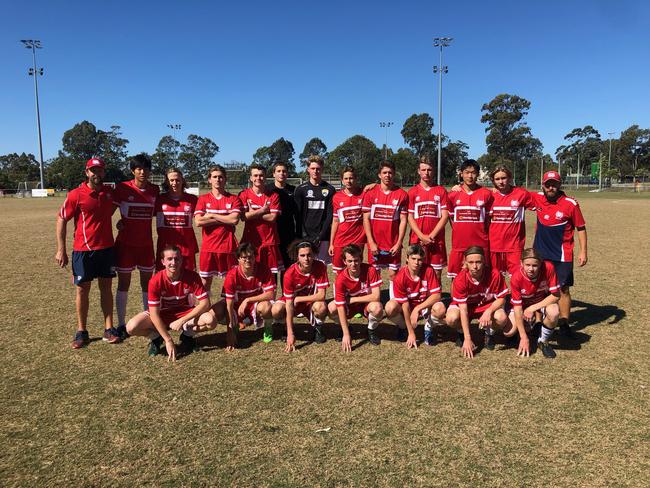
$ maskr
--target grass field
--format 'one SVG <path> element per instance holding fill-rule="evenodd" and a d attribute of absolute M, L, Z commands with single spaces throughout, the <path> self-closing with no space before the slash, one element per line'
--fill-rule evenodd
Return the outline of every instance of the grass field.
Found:
<path fill-rule="evenodd" d="M 524 360 L 500 343 L 495 351 L 481 351 L 474 360 L 464 360 L 447 335 L 437 346 L 410 351 L 394 340 L 394 327 L 382 325 L 383 344 L 377 348 L 360 341 L 366 331 L 358 324 L 353 344 L 360 344 L 350 355 L 343 355 L 333 339 L 322 345 L 307 344 L 288 356 L 279 340 L 267 345 L 247 331 L 251 346 L 226 354 L 223 329 L 199 339 L 203 350 L 169 365 L 164 357 L 147 358 L 145 339 L 134 338 L 114 347 L 95 339 L 88 348 L 74 352 L 70 347 L 75 321 L 71 272 L 55 267 L 54 215 L 62 199 L 0 199 L 4 230 L 0 238 L 4 284 L 0 299 L 1 322 L 0 478 L 3 486 L 114 485 L 318 486 L 650 486 L 650 342 L 647 329 L 650 312 L 650 286 L 645 278 L 650 236 L 650 200 L 636 195 L 579 195 L 589 232 L 589 265 L 576 271 L 573 317 L 579 341 L 558 343 L 556 360 L 545 360 L 540 353 Z M 90 336 L 98 340 L 101 332 L 97 287 L 92 288 Z M 140 302 L 138 287 L 133 287 L 128 312 L 137 313 Z"/>

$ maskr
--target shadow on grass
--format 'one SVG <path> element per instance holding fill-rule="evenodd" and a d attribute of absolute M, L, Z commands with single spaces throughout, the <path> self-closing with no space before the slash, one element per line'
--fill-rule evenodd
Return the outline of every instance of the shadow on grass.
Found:
<path fill-rule="evenodd" d="M 571 322 L 575 324 L 573 328 L 578 331 L 593 325 L 612 325 L 616 324 L 626 317 L 626 312 L 614 305 L 596 305 L 576 300 L 572 300 Z"/>

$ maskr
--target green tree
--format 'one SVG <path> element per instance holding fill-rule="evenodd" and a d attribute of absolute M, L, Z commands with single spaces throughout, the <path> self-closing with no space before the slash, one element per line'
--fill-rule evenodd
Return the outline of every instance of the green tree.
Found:
<path fill-rule="evenodd" d="M 276 162 L 281 161 L 286 163 L 289 174 L 291 175 L 295 174 L 296 168 L 294 162 L 294 157 L 295 151 L 292 143 L 284 138 L 279 138 L 270 145 L 272 146 L 262 146 L 256 150 L 253 156 L 253 163 L 262 165 L 269 169 Z"/>
<path fill-rule="evenodd" d="M 19 183 L 29 181 L 35 181 L 40 179 L 40 166 L 34 155 L 23 153 L 21 154 L 14 153 L 0 156 L 0 188 L 17 188 Z"/>
<path fill-rule="evenodd" d="M 186 143 L 181 145 L 178 160 L 186 178 L 189 181 L 200 181 L 204 179 L 208 169 L 214 163 L 213 160 L 220 148 L 211 139 L 193 134 L 189 134 Z"/>
<path fill-rule="evenodd" d="M 567 159 L 571 158 L 574 164 L 569 165 L 575 172 L 579 173 L 581 178 L 585 175 L 590 173 L 591 162 L 597 162 L 602 152 L 603 147 L 599 132 L 590 125 L 580 128 L 575 128 L 563 137 L 567 141 L 567 145 L 562 148 L 560 153 L 563 158 L 563 162 Z"/>
<path fill-rule="evenodd" d="M 434 122 L 431 116 L 425 113 L 411 115 L 404 123 L 401 133 L 405 143 L 409 146 L 415 155 L 419 157 L 426 154 L 433 155 L 437 147 L 436 141 L 432 132 L 434 126 Z"/>
<path fill-rule="evenodd" d="M 441 152 L 441 161 L 442 171 L 441 183 L 446 184 L 455 184 L 458 180 L 458 171 L 462 162 L 468 159 L 468 152 L 469 146 L 462 141 L 458 140 L 456 141 L 451 141 L 443 145 Z M 436 165 L 437 163 L 437 158 L 432 158 Z M 441 138 L 443 141 L 447 138 Z"/>
<path fill-rule="evenodd" d="M 419 159 L 417 155 L 409 148 L 399 148 L 396 153 L 392 154 L 392 151 L 389 150 L 387 159 L 394 163 L 397 171 L 401 177 L 401 184 L 405 186 L 412 186 L 418 181 L 419 177 L 417 172 Z"/>
<path fill-rule="evenodd" d="M 166 135 L 161 138 L 152 157 L 152 170 L 154 174 L 164 174 L 167 169 L 178 165 L 178 159 L 181 147 L 181 143 L 172 136 Z"/>
<path fill-rule="evenodd" d="M 620 178 L 632 176 L 636 177 L 644 175 L 650 167 L 650 129 L 642 129 L 637 125 L 633 125 L 622 131 L 618 140 L 612 141 L 613 147 L 612 162 L 611 166 L 616 169 Z"/>
<path fill-rule="evenodd" d="M 266 167 L 266 168 L 270 167 L 272 159 L 272 154 L 270 146 L 260 146 L 256 151 L 253 156 L 252 161 L 255 164 L 260 164 Z"/>
<path fill-rule="evenodd" d="M 314 137 L 307 142 L 304 147 L 303 151 L 300 153 L 299 158 L 302 166 L 306 167 L 306 162 L 309 156 L 314 155 L 322 156 L 321 157 L 326 160 L 328 156 L 327 147 L 323 141 L 319 137 Z"/>
<path fill-rule="evenodd" d="M 335 174 L 339 174 L 342 169 L 347 166 L 353 167 L 361 183 L 367 183 L 376 180 L 378 171 L 378 165 L 381 160 L 381 152 L 374 142 L 367 138 L 361 135 L 356 135 L 351 137 L 335 148 L 329 155 L 328 160 L 328 172 Z"/>

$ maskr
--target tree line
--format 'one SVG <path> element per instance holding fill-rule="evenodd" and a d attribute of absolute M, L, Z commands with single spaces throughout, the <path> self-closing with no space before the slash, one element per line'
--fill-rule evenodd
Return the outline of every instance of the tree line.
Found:
<path fill-rule="evenodd" d="M 562 174 L 579 174 L 582 179 L 592 177 L 594 163 L 601 163 L 604 178 L 618 179 L 650 175 L 650 130 L 633 125 L 621 132 L 617 139 L 606 139 L 591 125 L 570 130 L 564 138 L 565 142 L 555 150 L 554 157 L 544 152 L 542 142 L 534 136 L 526 120 L 532 103 L 518 95 L 501 94 L 481 107 L 481 122 L 485 124 L 487 152 L 477 160 L 486 169 L 501 163 L 512 170 L 517 184 L 538 182 L 541 171 L 560 166 Z M 359 134 L 350 137 L 330 151 L 320 138 L 314 137 L 307 142 L 298 157 L 299 167 L 296 166 L 294 146 L 290 140 L 281 137 L 269 145 L 259 147 L 252 156 L 251 162 L 270 166 L 278 160 L 287 163 L 290 174 L 304 177 L 304 162 L 312 153 L 322 156 L 326 162 L 326 173 L 337 174 L 346 166 L 354 167 L 362 183 L 375 181 L 377 164 L 385 157 L 395 163 L 402 186 L 417 182 L 417 165 L 420 157 L 427 155 L 435 162 L 437 158 L 437 137 L 434 133 L 434 120 L 428 113 L 412 114 L 405 120 L 400 132 L 405 146 L 400 148 L 379 147 L 367 137 Z M 103 158 L 107 165 L 106 181 L 123 181 L 131 177 L 128 167 L 128 139 L 124 138 L 120 126 L 114 125 L 107 130 L 99 129 L 91 122 L 82 121 L 64 133 L 58 155 L 45 163 L 45 178 L 47 187 L 72 188 L 83 180 L 80 163 L 94 156 Z M 151 156 L 154 174 L 163 174 L 166 169 L 174 166 L 181 167 L 189 181 L 203 181 L 208 168 L 214 163 L 220 147 L 208 137 L 190 134 L 183 143 L 169 134 L 161 138 Z M 0 188 L 16 188 L 20 182 L 39 180 L 39 164 L 33 155 L 12 153 L 0 157 Z M 442 180 L 447 184 L 455 182 L 458 166 L 467 157 L 469 146 L 444 134 L 441 139 Z M 245 184 L 246 174 L 242 171 L 233 183 Z M 247 163 L 238 163 L 230 166 L 246 168 Z"/>

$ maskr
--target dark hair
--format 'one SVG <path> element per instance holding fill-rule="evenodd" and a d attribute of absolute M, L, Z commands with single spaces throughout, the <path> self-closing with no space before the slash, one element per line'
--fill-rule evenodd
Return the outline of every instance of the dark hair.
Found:
<path fill-rule="evenodd" d="M 272 172 L 276 172 L 275 171 L 279 166 L 283 166 L 288 172 L 289 167 L 287 162 L 280 160 L 276 161 L 275 161 L 272 166 Z"/>
<path fill-rule="evenodd" d="M 288 247 L 288 252 L 289 256 L 293 261 L 297 261 L 298 253 L 299 249 L 306 248 L 310 248 L 313 254 L 317 254 L 318 250 L 314 243 L 308 240 L 304 239 L 295 239 Z"/>
<path fill-rule="evenodd" d="M 237 258 L 239 258 L 243 256 L 244 255 L 251 255 L 256 256 L 256 247 L 252 244 L 248 242 L 244 242 L 240 243 L 235 252 Z"/>
<path fill-rule="evenodd" d="M 521 258 L 522 263 L 525 259 L 527 259 L 532 258 L 538 260 L 539 262 L 543 262 L 543 258 L 537 250 L 533 248 L 527 248 L 522 251 Z"/>
<path fill-rule="evenodd" d="M 490 173 L 490 178 L 493 182 L 495 175 L 499 172 L 503 172 L 507 175 L 508 179 L 512 180 L 513 176 L 512 172 L 506 166 L 502 165 L 497 165 Z"/>
<path fill-rule="evenodd" d="M 468 159 L 462 162 L 459 169 L 460 173 L 461 172 L 470 167 L 471 167 L 476 170 L 477 173 L 480 173 L 480 166 L 478 162 L 476 160 L 472 159 Z"/>
<path fill-rule="evenodd" d="M 350 244 L 350 245 L 345 246 L 342 251 L 344 258 L 346 254 L 348 254 L 354 257 L 361 258 L 362 256 L 362 251 L 360 247 L 358 245 L 354 244 Z"/>
<path fill-rule="evenodd" d="M 391 168 L 390 169 L 394 172 L 396 172 L 396 168 L 394 163 L 390 161 L 386 160 L 384 160 L 380 162 L 379 167 L 379 173 L 385 167 Z"/>
<path fill-rule="evenodd" d="M 433 167 L 435 165 L 434 164 L 431 160 L 429 155 L 428 154 L 424 154 L 420 156 L 418 165 L 419 164 L 426 164 Z"/>
<path fill-rule="evenodd" d="M 425 250 L 424 249 L 421 245 L 417 244 L 411 244 L 407 249 L 407 253 L 406 251 L 407 257 L 408 257 L 412 255 L 418 255 L 423 258 L 426 256 Z"/>
<path fill-rule="evenodd" d="M 350 172 L 356 175 L 356 171 L 355 170 L 352 166 L 348 165 L 347 164 L 340 172 L 341 179 L 346 172 Z"/>
<path fill-rule="evenodd" d="M 169 177 L 168 177 L 170 173 L 178 173 L 183 181 L 182 187 L 183 189 L 187 188 L 187 183 L 183 174 L 181 170 L 177 167 L 172 167 L 167 169 L 165 175 L 165 179 L 162 184 L 163 192 L 169 192 L 170 190 Z"/>
<path fill-rule="evenodd" d="M 212 166 L 208 169 L 207 176 L 208 180 L 211 176 L 212 172 L 217 171 L 222 173 L 227 180 L 227 174 L 226 170 L 223 166 L 216 164 Z"/>
<path fill-rule="evenodd" d="M 148 155 L 144 153 L 141 153 L 131 158 L 129 166 L 131 171 L 133 171 L 137 168 L 141 168 L 151 170 L 152 166 L 152 162 Z"/>
<path fill-rule="evenodd" d="M 252 173 L 252 170 L 258 170 L 262 171 L 264 175 L 266 175 L 267 169 L 262 165 L 258 163 L 252 163 L 249 168 L 249 174 Z"/>
<path fill-rule="evenodd" d="M 161 253 L 161 257 L 163 256 L 166 251 L 173 251 L 182 255 L 181 249 L 175 244 L 168 244 L 162 249 Z"/>
<path fill-rule="evenodd" d="M 469 255 L 474 254 L 478 254 L 485 258 L 485 254 L 483 248 L 479 246 L 471 246 L 463 252 L 463 256 L 466 257 Z"/>

